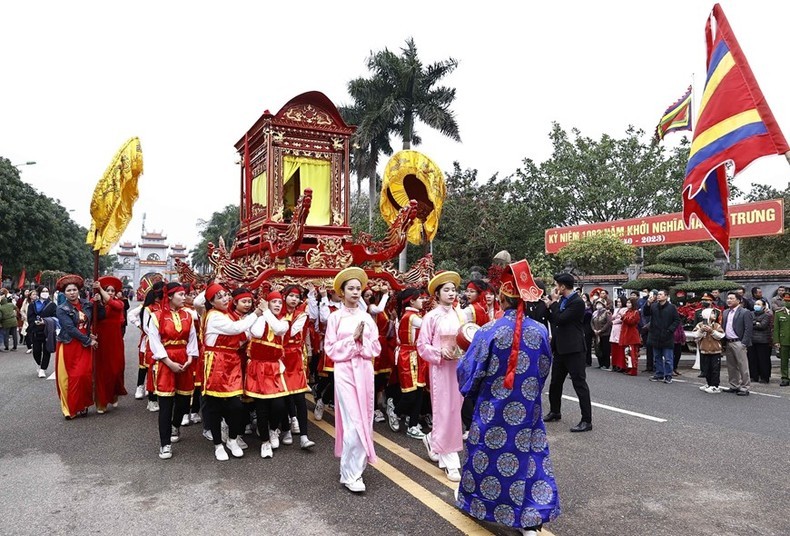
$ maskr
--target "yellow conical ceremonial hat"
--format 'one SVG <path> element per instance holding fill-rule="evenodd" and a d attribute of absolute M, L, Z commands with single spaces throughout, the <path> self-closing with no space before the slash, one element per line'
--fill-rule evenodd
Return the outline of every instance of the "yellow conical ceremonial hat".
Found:
<path fill-rule="evenodd" d="M 363 289 L 367 286 L 368 280 L 368 276 L 361 268 L 352 266 L 344 269 L 335 276 L 333 283 L 333 289 L 339 296 L 342 292 L 341 287 L 346 281 L 354 279 L 359 280 Z"/>

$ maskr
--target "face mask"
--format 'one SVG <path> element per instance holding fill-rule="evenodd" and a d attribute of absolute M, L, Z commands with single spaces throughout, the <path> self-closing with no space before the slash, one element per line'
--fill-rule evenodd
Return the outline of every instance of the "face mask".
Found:
<path fill-rule="evenodd" d="M 711 303 L 710 301 L 702 301 L 701 303 L 703 307 L 709 307 Z"/>
<path fill-rule="evenodd" d="M 763 307 L 761 306 L 754 306 L 755 313 L 756 312 L 761 312 L 763 309 Z"/>
<path fill-rule="evenodd" d="M 599 305 L 595 308 L 599 311 L 603 310 L 605 308 L 601 305 Z"/>
<path fill-rule="evenodd" d="M 42 300 L 45 300 L 49 299 L 49 295 L 50 296 L 48 292 L 42 292 L 40 296 Z"/>

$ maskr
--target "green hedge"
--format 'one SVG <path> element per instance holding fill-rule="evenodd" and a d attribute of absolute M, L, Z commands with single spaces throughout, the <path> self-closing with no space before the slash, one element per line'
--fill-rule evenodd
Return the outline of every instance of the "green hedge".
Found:
<path fill-rule="evenodd" d="M 732 281 L 728 281 L 717 279 L 710 280 L 704 280 L 680 283 L 673 286 L 672 291 L 681 290 L 688 292 L 700 293 L 717 289 L 721 291 L 727 291 L 734 290 L 740 287 L 740 283 Z"/>
<path fill-rule="evenodd" d="M 698 246 L 692 246 L 684 245 L 670 248 L 657 256 L 657 260 L 662 263 L 678 264 L 703 263 L 713 263 L 715 259 L 714 255 L 708 251 Z"/>
<path fill-rule="evenodd" d="M 672 276 L 679 276 L 688 277 L 689 273 L 689 270 L 680 266 L 665 264 L 653 264 L 644 267 L 642 272 L 649 273 L 654 273 Z"/>
<path fill-rule="evenodd" d="M 674 281 L 669 279 L 655 278 L 638 278 L 624 284 L 622 288 L 629 290 L 640 290 L 644 288 L 653 289 L 659 289 L 668 290 Z"/>

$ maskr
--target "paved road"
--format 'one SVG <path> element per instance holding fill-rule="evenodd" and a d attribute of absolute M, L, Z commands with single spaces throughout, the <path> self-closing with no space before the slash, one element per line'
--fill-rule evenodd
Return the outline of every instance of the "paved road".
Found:
<path fill-rule="evenodd" d="M 366 471 L 367 493 L 355 497 L 338 484 L 338 463 L 332 454 L 332 415 L 319 425 L 311 423 L 310 437 L 318 443 L 313 452 L 282 446 L 272 460 L 261 460 L 254 437 L 244 459 L 216 463 L 211 446 L 200 434 L 200 427 L 185 428 L 170 461 L 159 461 L 156 416 L 145 411 L 145 403 L 126 396 L 117 410 L 68 422 L 61 417 L 53 381 L 36 379 L 32 357 L 21 352 L 0 354 L 0 411 L 7 416 L 0 431 L 0 534 L 170 534 L 265 533 L 269 535 L 358 534 L 397 535 L 516 534 L 491 525 L 481 526 L 452 507 L 452 490 L 438 469 L 428 461 L 421 443 L 390 432 L 386 425 L 376 425 L 379 468 Z M 632 415 L 598 407 L 594 408 L 594 432 L 572 435 L 567 429 L 579 420 L 578 404 L 571 400 L 563 401 L 563 421 L 547 425 L 564 514 L 547 529 L 557 535 L 693 535 L 790 534 L 790 524 L 783 513 L 789 500 L 785 478 L 788 468 L 790 389 L 761 385 L 754 390 L 771 396 L 708 395 L 699 391 L 696 373 L 685 367 L 683 381 L 669 385 L 649 383 L 646 374 L 633 378 L 588 368 L 593 402 L 643 415 Z M 127 387 L 131 392 L 136 378 L 132 336 L 127 337 Z M 573 395 L 569 381 L 566 395 Z"/>

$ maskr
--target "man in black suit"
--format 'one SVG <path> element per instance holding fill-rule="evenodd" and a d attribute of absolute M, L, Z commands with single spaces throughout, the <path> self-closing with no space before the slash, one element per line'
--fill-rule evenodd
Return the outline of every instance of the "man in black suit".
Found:
<path fill-rule="evenodd" d="M 585 303 L 574 290 L 574 277 L 567 273 L 560 273 L 555 276 L 555 290 L 545 301 L 549 311 L 549 320 L 551 324 L 551 344 L 554 355 L 549 393 L 550 411 L 544 418 L 545 422 L 557 421 L 561 419 L 561 400 L 564 382 L 569 373 L 579 401 L 581 412 L 581 421 L 575 427 L 571 428 L 571 432 L 584 432 L 592 430 L 592 414 L 589 388 L 586 381 L 584 325 Z"/>
<path fill-rule="evenodd" d="M 721 324 L 725 331 L 726 346 L 725 351 L 730 388 L 725 391 L 742 396 L 749 396 L 750 378 L 748 365 L 747 352 L 752 343 L 753 323 L 753 313 L 742 306 L 740 295 L 735 292 L 730 292 L 727 296 L 727 302 L 728 308 L 724 312 Z"/>

